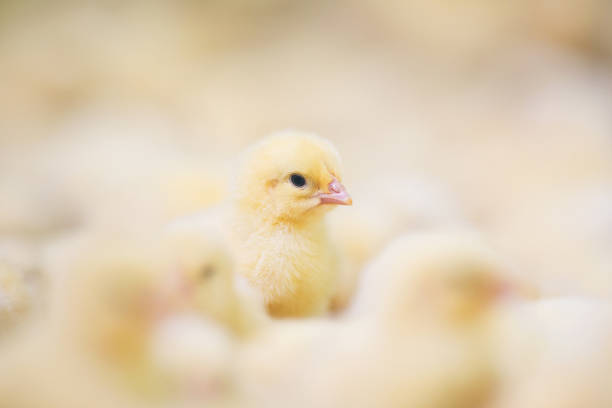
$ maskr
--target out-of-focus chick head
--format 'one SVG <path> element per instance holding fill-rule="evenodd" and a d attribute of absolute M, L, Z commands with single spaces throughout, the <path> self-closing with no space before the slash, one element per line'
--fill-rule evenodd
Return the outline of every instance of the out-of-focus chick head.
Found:
<path fill-rule="evenodd" d="M 237 203 L 240 208 L 256 211 L 267 220 L 297 222 L 324 213 L 334 205 L 352 205 L 352 200 L 342 183 L 342 174 L 339 154 L 330 142 L 313 134 L 294 131 L 285 131 L 270 136 L 254 146 L 247 152 L 237 184 Z"/>
<path fill-rule="evenodd" d="M 370 304 L 375 308 L 379 307 L 383 316 L 387 315 L 394 320 L 420 315 L 426 319 L 433 317 L 452 323 L 472 321 L 483 315 L 497 295 L 508 287 L 501 276 L 502 270 L 494 254 L 475 236 L 469 233 L 433 233 L 406 235 L 391 243 L 369 269 L 363 284 L 364 288 L 371 286 Z"/>
<path fill-rule="evenodd" d="M 235 287 L 232 259 L 224 243 L 220 238 L 219 234 L 209 231 L 179 227 L 171 229 L 167 233 L 168 267 L 165 292 L 173 305 L 171 308 L 177 308 L 200 314 L 234 330 L 241 331 L 241 324 L 239 305 L 239 300 Z"/>

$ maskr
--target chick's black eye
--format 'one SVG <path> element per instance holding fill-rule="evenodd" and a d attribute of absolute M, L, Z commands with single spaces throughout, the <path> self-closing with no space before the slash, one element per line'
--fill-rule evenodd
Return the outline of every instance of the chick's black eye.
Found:
<path fill-rule="evenodd" d="M 213 276 L 216 272 L 214 266 L 210 265 L 204 265 L 206 266 L 202 267 L 200 274 L 200 277 L 203 279 L 208 279 Z"/>
<path fill-rule="evenodd" d="M 306 180 L 302 175 L 295 173 L 290 176 L 290 180 L 293 185 L 300 188 L 305 186 L 306 184 Z"/>

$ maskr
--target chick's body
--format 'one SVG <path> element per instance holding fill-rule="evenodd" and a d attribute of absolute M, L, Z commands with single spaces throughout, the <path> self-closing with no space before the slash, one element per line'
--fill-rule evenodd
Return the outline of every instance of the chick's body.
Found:
<path fill-rule="evenodd" d="M 313 225 L 297 226 L 289 225 L 253 226 L 251 231 L 239 245 L 240 250 L 239 267 L 242 274 L 255 289 L 261 293 L 269 313 L 274 316 L 306 316 L 323 314 L 327 309 L 336 284 L 337 270 L 324 225 L 321 220 Z"/>
<path fill-rule="evenodd" d="M 341 182 L 340 158 L 334 147 L 327 141 L 314 135 L 288 131 L 263 140 L 248 151 L 237 184 L 237 190 L 230 215 L 231 241 L 235 250 L 238 271 L 261 296 L 269 314 L 276 317 L 302 317 L 322 314 L 327 310 L 336 285 L 337 266 L 329 240 L 324 216 L 335 204 L 350 205 L 352 201 Z"/>

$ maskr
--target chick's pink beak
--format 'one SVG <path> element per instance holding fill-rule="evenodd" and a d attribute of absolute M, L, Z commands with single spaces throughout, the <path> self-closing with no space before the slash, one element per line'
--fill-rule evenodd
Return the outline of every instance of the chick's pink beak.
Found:
<path fill-rule="evenodd" d="M 352 205 L 352 199 L 347 191 L 343 185 L 334 177 L 328 186 L 329 193 L 322 193 L 318 194 L 321 204 L 349 205 Z"/>

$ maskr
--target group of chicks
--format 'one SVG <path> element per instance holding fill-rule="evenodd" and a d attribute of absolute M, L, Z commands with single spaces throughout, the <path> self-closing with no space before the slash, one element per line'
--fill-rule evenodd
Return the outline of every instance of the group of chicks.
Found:
<path fill-rule="evenodd" d="M 342 209 L 344 215 L 328 222 L 325 217 L 335 206 L 352 206 L 352 198 L 343 182 L 341 158 L 332 144 L 319 136 L 291 130 L 269 136 L 245 151 L 227 202 L 194 215 L 133 230 L 128 225 L 68 236 L 46 247 L 41 257 L 46 281 L 37 295 L 42 300 L 27 314 L 23 313 L 19 268 L 2 270 L 2 321 L 4 334 L 0 348 L 0 406 L 12 408 L 73 407 L 238 407 L 286 407 L 537 408 L 612 407 L 612 348 L 612 307 L 608 300 L 591 298 L 538 298 L 536 290 L 520 280 L 480 234 L 464 225 L 410 230 L 403 216 L 402 196 L 410 186 L 397 182 L 395 194 L 379 193 L 365 203 Z M 4 325 L 19 319 L 19 325 Z"/>

